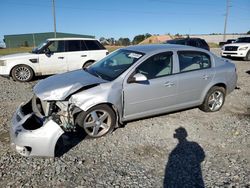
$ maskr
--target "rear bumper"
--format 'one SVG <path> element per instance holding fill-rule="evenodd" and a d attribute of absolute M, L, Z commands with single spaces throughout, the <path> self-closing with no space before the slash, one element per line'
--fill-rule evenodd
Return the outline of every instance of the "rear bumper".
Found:
<path fill-rule="evenodd" d="M 54 157 L 55 151 L 55 147 L 57 142 L 60 137 L 64 132 L 59 125 L 52 120 L 44 121 L 41 120 L 41 124 L 37 123 L 37 124 L 32 121 L 31 122 L 32 118 L 37 118 L 33 113 L 25 114 L 23 111 L 23 107 L 24 105 L 20 105 L 16 112 L 14 113 L 11 124 L 10 133 L 11 143 L 11 147 L 15 148 L 17 152 L 24 156 L 45 156 Z M 27 123 L 29 123 L 28 127 L 32 127 L 31 129 L 27 129 Z M 29 104 L 24 104 L 29 106 Z"/>

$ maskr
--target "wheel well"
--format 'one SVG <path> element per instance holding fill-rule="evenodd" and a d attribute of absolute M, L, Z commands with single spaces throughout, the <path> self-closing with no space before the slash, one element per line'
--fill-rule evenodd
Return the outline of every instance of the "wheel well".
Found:
<path fill-rule="evenodd" d="M 227 92 L 227 88 L 226 84 L 222 83 L 218 83 L 214 85 L 213 84 L 213 88 L 215 86 L 221 87 L 225 89 L 225 92 Z"/>
<path fill-rule="evenodd" d="M 84 65 L 87 63 L 92 62 L 92 63 L 96 61 L 94 60 L 89 60 L 85 62 Z"/>
<path fill-rule="evenodd" d="M 34 72 L 33 68 L 28 65 L 23 64 L 19 64 L 17 65 L 16 65 L 13 67 L 12 68 L 10 71 L 9 76 L 13 77 L 12 76 L 12 72 L 15 67 L 20 66 L 22 65 L 30 68 L 33 73 L 34 77 L 35 76 L 35 72 Z"/>

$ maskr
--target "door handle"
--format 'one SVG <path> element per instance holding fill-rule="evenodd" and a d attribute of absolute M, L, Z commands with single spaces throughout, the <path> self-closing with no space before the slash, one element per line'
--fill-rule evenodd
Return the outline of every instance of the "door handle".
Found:
<path fill-rule="evenodd" d="M 58 59 L 64 59 L 64 57 L 58 57 Z"/>
<path fill-rule="evenodd" d="M 164 85 L 164 86 L 169 87 L 171 87 L 175 85 L 174 83 L 170 82 L 166 82 Z"/>
<path fill-rule="evenodd" d="M 87 57 L 87 55 L 81 55 L 81 57 Z"/>
<path fill-rule="evenodd" d="M 211 77 L 207 75 L 203 75 L 203 77 L 202 78 L 206 80 L 210 78 Z"/>

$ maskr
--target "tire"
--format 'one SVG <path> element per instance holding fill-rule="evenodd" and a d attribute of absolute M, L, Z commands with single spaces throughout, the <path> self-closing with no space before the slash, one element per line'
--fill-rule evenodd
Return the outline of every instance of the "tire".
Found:
<path fill-rule="evenodd" d="M 206 96 L 202 105 L 199 106 L 199 109 L 205 112 L 215 112 L 220 110 L 223 105 L 225 101 L 226 92 L 225 89 L 226 88 L 215 86 L 211 88 L 206 95 Z"/>
<path fill-rule="evenodd" d="M 101 104 L 103 105 L 98 105 L 93 107 L 86 112 L 82 112 L 77 116 L 76 121 L 77 124 L 84 129 L 85 133 L 90 137 L 95 138 L 101 137 L 113 131 L 115 127 L 116 121 L 116 117 L 115 113 L 109 106 L 105 105 Z"/>
<path fill-rule="evenodd" d="M 246 56 L 246 57 L 243 58 L 245 62 L 246 61 L 250 61 L 250 52 L 249 50 Z"/>
<path fill-rule="evenodd" d="M 89 61 L 85 63 L 82 68 L 83 68 L 83 69 L 88 67 L 94 63 L 94 61 Z"/>
<path fill-rule="evenodd" d="M 34 76 L 34 72 L 33 71 L 29 66 L 23 65 L 18 65 L 14 67 L 11 72 L 11 77 L 12 75 L 13 80 L 21 82 L 27 82 L 31 80 Z"/>

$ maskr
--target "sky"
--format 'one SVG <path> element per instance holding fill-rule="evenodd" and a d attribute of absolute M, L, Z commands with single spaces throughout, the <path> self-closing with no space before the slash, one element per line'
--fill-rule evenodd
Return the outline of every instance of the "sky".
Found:
<path fill-rule="evenodd" d="M 93 35 L 97 38 L 103 37 L 108 38 L 113 37 L 117 39 L 121 37 L 127 37 L 131 39 L 136 35 L 148 33 L 153 34 L 165 34 L 169 33 L 174 34 L 200 34 L 223 33 L 226 8 L 226 0 L 55 0 L 56 14 L 56 23 L 58 32 Z M 54 29 L 53 25 L 52 0 L 0 0 L 0 39 L 3 39 L 3 35 L 31 33 L 44 32 L 52 32 Z M 250 30 L 250 0 L 229 0 L 230 4 L 227 31 L 227 33 L 245 33 Z"/>

